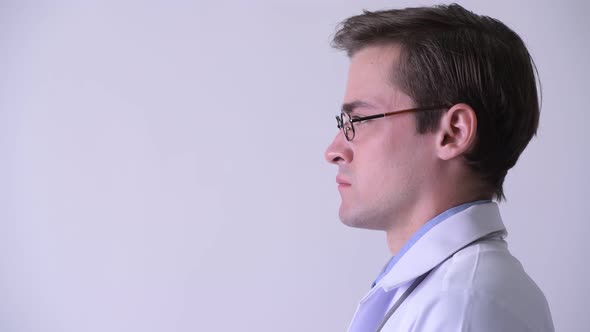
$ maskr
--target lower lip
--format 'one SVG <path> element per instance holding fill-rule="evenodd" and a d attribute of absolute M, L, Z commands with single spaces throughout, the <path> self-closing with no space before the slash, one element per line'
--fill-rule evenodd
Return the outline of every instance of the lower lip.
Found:
<path fill-rule="evenodd" d="M 350 187 L 350 184 L 340 183 L 342 184 L 338 184 L 338 187 L 339 189 L 346 188 Z"/>

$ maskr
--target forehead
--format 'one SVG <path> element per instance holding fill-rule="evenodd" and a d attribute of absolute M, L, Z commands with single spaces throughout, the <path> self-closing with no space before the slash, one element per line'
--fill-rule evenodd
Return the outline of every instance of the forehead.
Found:
<path fill-rule="evenodd" d="M 388 107 L 400 97 L 401 92 L 393 82 L 398 64 L 398 60 L 400 55 L 400 50 L 399 46 L 393 45 L 385 46 L 372 46 L 364 48 L 355 53 L 351 58 L 348 74 L 348 78 L 345 97 L 345 102 L 351 102 L 360 100 L 386 107 Z"/>

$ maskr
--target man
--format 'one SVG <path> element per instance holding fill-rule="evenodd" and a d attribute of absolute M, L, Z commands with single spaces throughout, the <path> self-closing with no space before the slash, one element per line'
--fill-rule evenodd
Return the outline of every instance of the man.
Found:
<path fill-rule="evenodd" d="M 326 160 L 338 166 L 337 182 L 342 201 L 338 214 L 345 225 L 385 231 L 392 258 L 358 307 L 348 331 L 554 331 L 547 301 L 541 291 L 509 252 L 505 240 L 506 233 L 496 202 L 504 199 L 503 184 L 506 173 L 514 164 L 536 131 L 540 115 L 534 65 L 524 44 L 517 34 L 495 19 L 477 15 L 456 5 L 363 13 L 347 19 L 340 26 L 333 40 L 334 46 L 347 52 L 351 60 L 342 113 L 336 118 L 340 131 L 326 151 Z"/>

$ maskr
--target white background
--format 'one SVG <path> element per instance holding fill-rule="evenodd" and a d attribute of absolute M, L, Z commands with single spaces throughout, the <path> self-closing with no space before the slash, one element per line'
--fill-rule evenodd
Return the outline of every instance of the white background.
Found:
<path fill-rule="evenodd" d="M 357 304 L 388 257 L 383 233 L 346 228 L 337 219 L 339 199 L 335 183 L 335 168 L 323 161 L 323 152 L 336 132 L 334 116 L 341 105 L 348 61 L 345 55 L 328 46 L 337 22 L 362 10 L 423 5 L 435 2 L 387 1 L 179 1 L 28 2 L 3 0 L 0 5 L 0 330 L 9 332 L 246 331 L 345 331 Z M 582 331 L 590 325 L 587 305 L 590 292 L 587 279 L 590 221 L 587 211 L 590 184 L 588 147 L 590 51 L 587 1 L 461 1 L 466 8 L 500 19 L 522 35 L 536 61 L 543 85 L 543 107 L 539 133 L 506 179 L 507 202 L 500 207 L 509 231 L 509 246 L 548 297 L 557 331 Z"/>

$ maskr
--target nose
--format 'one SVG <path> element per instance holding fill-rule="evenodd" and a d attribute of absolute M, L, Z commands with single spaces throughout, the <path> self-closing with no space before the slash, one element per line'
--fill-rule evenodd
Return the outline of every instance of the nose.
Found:
<path fill-rule="evenodd" d="M 350 163 L 353 158 L 353 153 L 349 143 L 346 139 L 341 131 L 339 131 L 332 142 L 328 147 L 325 153 L 325 158 L 327 162 L 337 165 L 342 164 Z"/>

